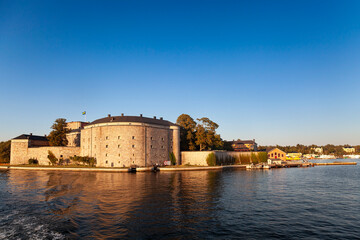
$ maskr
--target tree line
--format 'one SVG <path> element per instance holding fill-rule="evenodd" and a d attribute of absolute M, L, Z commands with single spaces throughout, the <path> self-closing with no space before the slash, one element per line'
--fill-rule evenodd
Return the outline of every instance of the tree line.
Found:
<path fill-rule="evenodd" d="M 287 153 L 296 152 L 304 154 L 320 154 L 314 150 L 316 149 L 314 148 L 320 148 L 324 149 L 322 154 L 340 156 L 348 154 L 342 149 L 345 147 L 351 147 L 351 146 L 347 144 L 343 145 L 335 145 L 329 144 L 322 146 L 314 145 L 306 145 L 298 144 L 295 146 L 278 146 L 280 145 L 272 146 L 259 146 L 259 150 L 267 151 L 272 149 L 273 148 L 278 148 L 283 151 Z M 358 146 L 353 146 L 355 149 L 355 153 L 360 153 L 360 145 L 356 145 Z"/>
<path fill-rule="evenodd" d="M 216 131 L 218 129 L 219 125 L 208 118 L 207 117 L 197 118 L 196 121 L 190 116 L 187 114 L 181 114 L 177 119 L 176 124 L 180 126 L 180 145 L 181 151 L 193 151 L 216 150 L 232 150 L 231 145 L 227 142 L 222 140 L 220 136 Z"/>

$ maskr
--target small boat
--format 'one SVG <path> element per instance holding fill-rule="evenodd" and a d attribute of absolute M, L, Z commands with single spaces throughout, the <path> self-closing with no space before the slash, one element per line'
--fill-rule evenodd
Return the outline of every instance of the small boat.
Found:
<path fill-rule="evenodd" d="M 265 165 L 264 164 L 263 169 L 269 169 L 272 168 L 268 165 Z"/>

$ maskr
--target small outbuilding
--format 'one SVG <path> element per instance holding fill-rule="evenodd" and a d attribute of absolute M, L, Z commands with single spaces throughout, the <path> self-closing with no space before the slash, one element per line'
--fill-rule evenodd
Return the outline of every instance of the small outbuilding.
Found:
<path fill-rule="evenodd" d="M 285 161 L 286 159 L 286 153 L 283 151 L 277 148 L 274 148 L 268 151 L 268 158 L 272 160 L 280 160 Z"/>

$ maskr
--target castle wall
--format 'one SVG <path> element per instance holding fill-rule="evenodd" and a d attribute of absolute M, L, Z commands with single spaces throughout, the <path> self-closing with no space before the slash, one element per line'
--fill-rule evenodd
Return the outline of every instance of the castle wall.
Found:
<path fill-rule="evenodd" d="M 206 162 L 207 157 L 210 153 L 214 153 L 218 159 L 225 159 L 229 157 L 232 157 L 238 159 L 242 159 L 243 162 L 246 158 L 246 160 L 250 160 L 252 154 L 258 154 L 258 152 L 245 152 L 225 151 L 182 151 L 181 154 L 181 164 L 184 165 L 193 165 L 204 166 L 208 166 L 207 161 Z"/>
<path fill-rule="evenodd" d="M 68 159 L 74 155 L 79 156 L 81 151 L 80 152 L 80 147 L 65 147 L 53 146 L 49 146 L 47 147 L 36 147 L 28 148 L 27 155 L 26 164 L 28 163 L 28 159 L 33 158 L 37 159 L 39 161 L 39 165 L 47 165 L 51 164 L 47 157 L 48 155 L 48 151 L 49 151 L 53 152 L 55 156 L 59 159 Z"/>
<path fill-rule="evenodd" d="M 73 147 L 80 147 L 80 131 L 78 132 L 74 132 L 66 134 L 66 137 L 68 141 L 68 145 L 66 146 Z"/>
<path fill-rule="evenodd" d="M 80 147 L 56 147 L 52 146 L 36 147 L 29 147 L 29 140 L 26 139 L 22 140 L 11 140 L 11 147 L 10 164 L 13 165 L 24 164 L 28 164 L 28 160 L 31 158 L 37 159 L 40 165 L 48 165 L 49 161 L 47 157 L 48 155 L 48 150 L 52 151 L 57 158 L 69 159 L 69 157 L 76 155 L 80 155 Z"/>
<path fill-rule="evenodd" d="M 171 149 L 175 156 L 177 163 L 177 165 L 179 165 L 181 164 L 181 160 L 180 143 L 180 127 L 178 126 L 171 126 L 172 132 L 172 145 Z"/>
<path fill-rule="evenodd" d="M 10 163 L 11 165 L 26 164 L 28 161 L 27 154 L 28 150 L 29 140 L 25 139 L 23 140 L 11 140 L 11 144 Z"/>
<path fill-rule="evenodd" d="M 215 152 L 213 151 L 182 151 L 181 154 L 181 164 L 184 165 L 193 165 L 204 166 L 208 166 L 206 159 L 209 154 Z"/>
<path fill-rule="evenodd" d="M 94 157 L 96 158 L 98 167 L 128 167 L 132 165 L 143 166 L 151 166 L 155 164 L 163 164 L 164 162 L 169 160 L 169 154 L 172 150 L 173 135 L 171 129 L 166 126 L 161 126 L 139 123 L 123 123 L 110 123 L 93 125 L 85 127 L 81 132 L 81 155 Z"/>

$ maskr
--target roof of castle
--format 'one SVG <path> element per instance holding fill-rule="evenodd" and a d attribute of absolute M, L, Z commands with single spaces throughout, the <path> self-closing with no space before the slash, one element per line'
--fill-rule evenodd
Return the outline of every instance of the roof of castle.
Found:
<path fill-rule="evenodd" d="M 40 136 L 29 134 L 31 135 L 23 134 L 19 136 L 12 139 L 27 139 L 31 140 L 44 141 L 48 141 L 48 139 L 44 136 Z"/>
<path fill-rule="evenodd" d="M 177 125 L 169 121 L 160 119 L 150 118 L 139 116 L 109 116 L 104 118 L 98 119 L 90 123 L 89 125 L 104 123 L 117 122 L 130 122 L 143 123 L 159 125 L 166 126 L 177 126 Z"/>

